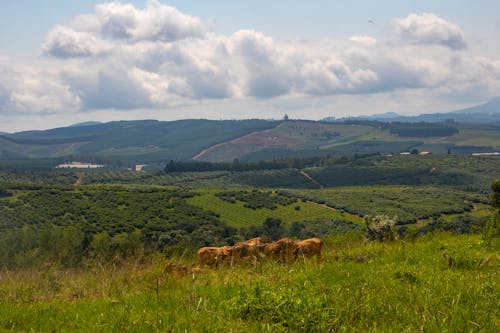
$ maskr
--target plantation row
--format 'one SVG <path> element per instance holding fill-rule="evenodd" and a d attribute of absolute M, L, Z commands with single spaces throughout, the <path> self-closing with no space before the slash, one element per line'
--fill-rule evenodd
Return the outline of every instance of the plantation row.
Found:
<path fill-rule="evenodd" d="M 414 223 L 418 220 L 425 220 L 447 214 L 459 214 L 472 211 L 474 202 L 488 202 L 487 196 L 480 196 L 448 188 L 426 187 L 384 186 L 373 186 L 369 187 L 348 187 L 331 189 L 311 190 L 283 190 L 281 193 L 312 201 L 343 211 L 362 216 L 369 214 L 382 214 L 397 217 L 398 224 L 407 224 Z"/>
<path fill-rule="evenodd" d="M 232 203 L 236 203 L 236 201 L 240 201 L 245 203 L 244 207 L 252 209 L 256 209 L 265 208 L 273 210 L 277 208 L 278 205 L 285 206 L 291 205 L 298 200 L 295 198 L 289 198 L 284 196 L 276 195 L 272 195 L 272 192 L 268 191 L 266 192 L 262 192 L 255 189 L 251 192 L 247 191 L 224 191 L 218 192 L 214 195 L 224 201 Z"/>

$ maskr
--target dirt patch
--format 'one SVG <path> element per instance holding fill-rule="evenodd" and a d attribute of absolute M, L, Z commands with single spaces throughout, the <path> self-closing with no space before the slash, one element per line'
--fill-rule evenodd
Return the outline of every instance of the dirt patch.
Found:
<path fill-rule="evenodd" d="M 220 152 L 229 149 L 234 150 L 236 146 L 241 148 L 237 149 L 241 151 L 254 151 L 257 147 L 257 149 L 275 146 L 285 146 L 289 148 L 295 147 L 301 144 L 301 140 L 294 139 L 284 136 L 274 129 L 257 132 L 253 132 L 244 136 L 225 142 L 214 145 L 203 150 L 192 158 L 196 160 L 202 157 L 216 152 Z"/>

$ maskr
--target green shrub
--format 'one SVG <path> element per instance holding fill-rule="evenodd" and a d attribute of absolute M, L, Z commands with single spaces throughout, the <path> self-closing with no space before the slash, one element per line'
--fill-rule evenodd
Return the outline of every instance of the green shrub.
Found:
<path fill-rule="evenodd" d="M 397 237 L 397 232 L 395 226 L 397 218 L 395 217 L 392 219 L 385 215 L 380 215 L 372 216 L 368 215 L 364 217 L 366 226 L 368 230 L 368 236 L 370 240 L 387 241 L 395 240 Z"/>

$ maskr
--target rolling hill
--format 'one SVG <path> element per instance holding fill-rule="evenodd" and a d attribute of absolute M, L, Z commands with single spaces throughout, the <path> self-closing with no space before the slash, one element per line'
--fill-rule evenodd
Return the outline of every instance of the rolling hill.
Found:
<path fill-rule="evenodd" d="M 41 131 L 27 131 L 0 136 L 0 162 L 17 160 L 21 164 L 43 159 L 56 159 L 48 164 L 57 165 L 61 160 L 76 159 L 87 161 L 99 161 L 104 164 L 123 163 L 127 164 L 164 163 L 170 160 L 183 161 L 192 160 L 210 162 L 231 161 L 237 159 L 243 162 L 253 162 L 283 158 L 303 158 L 327 155 L 382 154 L 397 154 L 414 150 L 431 152 L 435 154 L 467 154 L 500 151 L 500 121 L 500 111 L 500 98 L 483 105 L 450 113 L 421 115 L 417 117 L 404 117 L 391 113 L 366 118 L 362 117 L 333 121 L 287 120 L 279 121 L 257 120 L 181 120 L 168 122 L 152 120 L 130 121 L 118 121 L 106 123 L 88 122 L 67 127 Z"/>
<path fill-rule="evenodd" d="M 487 152 L 500 150 L 500 127 L 480 124 L 444 124 L 418 123 L 411 124 L 401 123 L 388 123 L 365 121 L 342 123 L 336 123 L 305 121 L 287 121 L 281 123 L 273 129 L 253 133 L 222 143 L 210 147 L 195 156 L 195 160 L 212 162 L 231 161 L 236 158 L 246 162 L 253 162 L 283 158 L 298 157 L 302 158 L 323 155 L 345 155 L 378 153 L 387 154 L 396 154 L 414 149 L 441 154 L 451 153 L 462 154 L 470 154 L 476 152 Z"/>
<path fill-rule="evenodd" d="M 276 126 L 277 122 L 261 120 L 229 120 L 223 121 L 201 120 L 183 120 L 168 122 L 162 122 L 154 120 L 122 121 L 100 124 L 72 127 L 59 128 L 43 131 L 28 131 L 0 137 L 0 159 L 18 159 L 54 158 L 74 155 L 100 157 L 110 159 L 120 159 L 138 163 L 143 162 L 190 159 L 206 147 L 246 135 L 252 132 L 265 130 Z"/>

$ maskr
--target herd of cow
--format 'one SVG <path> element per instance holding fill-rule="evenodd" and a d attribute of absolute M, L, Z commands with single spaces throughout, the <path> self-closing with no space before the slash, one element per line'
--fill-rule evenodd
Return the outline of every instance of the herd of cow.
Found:
<path fill-rule="evenodd" d="M 288 238 L 283 238 L 271 243 L 269 237 L 258 237 L 242 242 L 238 242 L 233 246 L 211 247 L 206 247 L 200 248 L 197 252 L 200 264 L 212 267 L 222 264 L 232 265 L 241 262 L 254 262 L 263 257 L 269 257 L 284 262 L 290 262 L 302 257 L 303 258 L 316 256 L 319 261 L 321 254 L 323 243 L 319 238 L 313 238 L 295 241 Z"/>

